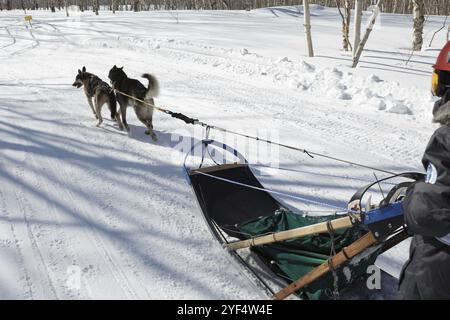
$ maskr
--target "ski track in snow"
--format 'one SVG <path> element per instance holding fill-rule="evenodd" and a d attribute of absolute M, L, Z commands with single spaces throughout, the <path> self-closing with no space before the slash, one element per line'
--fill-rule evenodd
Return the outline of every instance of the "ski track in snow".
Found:
<path fill-rule="evenodd" d="M 267 28 L 269 16 L 265 10 L 248 13 L 181 13 L 180 23 L 174 23 L 172 18 L 154 13 L 134 15 L 122 13 L 112 17 L 86 15 L 68 18 L 37 12 L 32 29 L 21 23 L 22 15 L 16 12 L 12 18 L 0 12 L 0 55 L 4 62 L 0 83 L 0 135 L 0 180 L 0 257 L 4 257 L 7 265 L 4 277 L 0 276 L 0 297 L 36 299 L 155 298 L 184 299 L 260 299 L 250 280 L 239 273 L 238 268 L 226 268 L 230 263 L 220 246 L 212 239 L 196 206 L 194 197 L 184 179 L 173 133 L 199 140 L 205 134 L 156 112 L 154 123 L 160 142 L 153 144 L 129 107 L 127 114 L 131 129 L 129 134 L 119 131 L 116 125 L 106 117 L 107 107 L 103 108 L 104 122 L 99 129 L 82 92 L 71 87 L 77 69 L 83 67 L 105 79 L 111 65 L 124 65 L 129 76 L 136 78 L 143 72 L 153 72 L 161 82 L 163 92 L 155 102 L 215 125 L 256 135 L 258 130 L 277 130 L 281 142 L 395 171 L 420 169 L 419 159 L 433 128 L 428 115 L 432 100 L 427 90 L 380 78 L 374 71 L 352 71 L 341 64 L 317 64 L 316 60 L 273 54 L 271 50 L 252 47 L 220 39 L 220 35 L 208 42 L 208 33 L 201 29 L 203 19 L 214 28 L 211 18 L 220 19 L 231 32 L 246 25 Z M 353 191 L 373 179 L 372 172 L 280 150 L 280 166 L 289 169 L 259 177 L 267 187 L 344 208 Z M 408 67 L 396 64 L 397 54 L 382 53 L 392 59 L 391 68 L 426 73 L 419 67 L 430 62 L 426 52 Z M 80 289 L 68 287 L 68 269 L 72 266 L 80 269 Z M 280 16 L 280 30 L 297 20 Z M 324 29 L 331 14 L 339 22 L 337 13 L 324 9 Z M 234 138 L 213 131 L 210 136 L 221 141 Z M 191 39 L 178 29 L 185 26 L 196 35 Z M 316 208 L 285 200 L 299 210 Z M 361 64 L 379 63 L 365 58 Z M 237 142 L 245 145 L 248 141 L 238 138 Z M 147 34 L 154 27 L 156 35 Z"/>
<path fill-rule="evenodd" d="M 106 266 L 115 282 L 116 282 L 126 298 L 137 298 L 135 290 L 131 289 L 131 285 L 128 279 L 116 261 L 105 247 L 103 240 L 96 231 L 95 229 L 91 227 L 89 223 L 85 223 L 83 230 L 88 229 L 86 236 L 91 238 L 91 240 L 85 243 L 80 245 L 79 250 L 96 243 L 97 252 L 101 258 L 102 257 L 104 266 Z M 97 211 L 96 208 L 88 205 L 80 207 L 77 203 L 77 201 L 73 194 L 69 190 L 65 191 L 66 195 L 62 198 L 66 199 L 66 202 L 74 205 L 74 212 L 80 212 L 89 213 Z M 70 175 L 65 172 L 64 167 L 60 167 L 57 175 L 58 181 L 54 181 L 61 187 L 62 191 L 67 180 L 70 181 Z M 49 168 L 54 167 L 59 167 L 57 164 L 52 161 L 48 161 L 48 162 L 40 166 Z M 51 98 L 39 91 L 36 92 L 45 99 L 43 101 L 51 101 Z M 86 221 L 95 221 L 91 215 L 87 214 Z M 53 103 L 51 106 L 56 111 L 58 106 Z M 78 262 L 74 261 L 74 265 L 78 265 Z M 36 188 L 40 190 L 42 188 Z"/>

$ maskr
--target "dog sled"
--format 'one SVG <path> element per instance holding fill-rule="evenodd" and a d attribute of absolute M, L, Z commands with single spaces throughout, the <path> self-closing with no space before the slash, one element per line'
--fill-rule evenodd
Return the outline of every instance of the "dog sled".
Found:
<path fill-rule="evenodd" d="M 312 158 L 317 157 L 387 174 L 388 176 L 371 183 L 357 191 L 350 200 L 345 211 L 336 211 L 327 216 L 319 216 L 309 215 L 307 211 L 295 212 L 273 195 L 282 193 L 264 188 L 253 173 L 247 160 L 236 150 L 226 145 L 210 139 L 203 140 L 194 145 L 185 157 L 184 168 L 208 227 L 218 241 L 254 278 L 274 299 L 283 299 L 295 294 L 304 299 L 316 299 L 337 298 L 341 289 L 351 286 L 354 280 L 366 275 L 367 268 L 373 264 L 378 256 L 408 237 L 403 218 L 402 201 L 408 187 L 416 181 L 424 180 L 425 174 L 413 172 L 396 174 L 392 172 L 343 159 L 276 142 L 245 134 L 209 124 L 183 114 L 149 104 L 142 100 L 129 96 L 139 102 L 150 105 L 155 109 L 189 124 L 205 127 L 207 137 L 211 129 L 262 142 L 306 154 Z M 211 147 L 234 155 L 234 161 L 219 163 L 214 160 L 210 151 Z M 272 273 L 271 282 L 267 281 L 265 270 L 257 267 L 241 254 L 245 250 L 249 251 Z M 364 199 L 373 186 L 379 186 L 383 199 L 373 206 L 370 196 Z M 187 166 L 187 158 L 201 147 L 201 165 L 191 167 Z M 381 187 L 381 183 L 389 182 L 391 188 L 385 197 Z M 215 164 L 206 167 L 202 166 L 207 154 Z M 395 183 L 400 178 L 407 180 Z"/>
<path fill-rule="evenodd" d="M 367 275 L 367 268 L 374 263 L 379 255 L 408 237 L 403 224 L 401 201 L 408 186 L 415 181 L 423 179 L 425 175 L 418 173 L 406 173 L 393 175 L 369 184 L 356 192 L 349 202 L 348 211 L 322 216 L 310 215 L 306 212 L 296 213 L 276 197 L 276 191 L 266 189 L 254 175 L 248 162 L 238 151 L 214 140 L 203 140 L 192 147 L 185 158 L 184 167 L 189 182 L 196 196 L 201 211 L 212 234 L 231 256 L 274 299 L 283 299 L 293 294 L 302 299 L 326 299 L 337 298 L 340 291 L 351 286 L 354 281 Z M 391 183 L 390 190 L 378 205 L 373 205 L 370 199 L 365 199 L 369 190 L 383 182 L 393 181 L 400 178 L 405 181 L 398 183 Z M 231 154 L 234 160 L 220 163 L 213 159 L 213 165 L 204 166 L 205 155 L 211 156 L 211 149 Z M 197 148 L 201 149 L 201 164 L 192 166 L 187 166 L 187 160 Z M 250 263 L 249 256 L 255 259 Z"/>

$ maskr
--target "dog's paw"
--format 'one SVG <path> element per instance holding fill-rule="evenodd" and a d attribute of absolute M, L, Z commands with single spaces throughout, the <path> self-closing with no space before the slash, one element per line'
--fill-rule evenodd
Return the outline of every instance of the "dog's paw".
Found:
<path fill-rule="evenodd" d="M 155 142 L 159 141 L 158 140 L 157 136 L 155 136 L 157 135 L 153 133 L 151 136 L 152 140 Z"/>
<path fill-rule="evenodd" d="M 150 133 L 149 130 L 146 130 L 144 133 L 147 135 L 151 134 Z"/>

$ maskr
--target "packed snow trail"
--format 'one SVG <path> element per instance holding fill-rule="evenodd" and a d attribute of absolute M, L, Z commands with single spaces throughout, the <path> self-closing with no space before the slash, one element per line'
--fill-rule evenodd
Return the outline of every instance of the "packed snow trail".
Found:
<path fill-rule="evenodd" d="M 299 23 L 298 17 L 283 15 L 276 17 L 267 9 L 250 12 L 180 12 L 178 24 L 168 12 L 82 14 L 67 19 L 62 13 L 33 12 L 33 28 L 25 25 L 22 12 L 0 13 L 0 54 L 2 61 L 0 80 L 0 249 L 2 268 L 0 275 L 0 298 L 53 299 L 70 298 L 257 299 L 262 297 L 249 280 L 232 267 L 224 252 L 208 232 L 189 187 L 185 181 L 181 164 L 183 153 L 179 151 L 180 137 L 197 142 L 205 132 L 156 112 L 154 125 L 159 141 L 153 144 L 132 109 L 128 109 L 129 134 L 119 130 L 108 118 L 107 108 L 103 107 L 104 123 L 98 128 L 82 91 L 71 86 L 78 69 L 82 67 L 106 80 L 108 71 L 114 65 L 122 66 L 131 78 L 139 78 L 143 72 L 155 73 L 163 87 L 156 103 L 212 124 L 250 134 L 267 134 L 286 143 L 393 171 L 420 168 L 419 160 L 433 128 L 429 116 L 432 100 L 423 78 L 435 52 L 427 51 L 416 56 L 415 86 L 409 86 L 412 76 L 397 71 L 398 82 L 387 80 L 362 68 L 354 74 L 333 59 L 301 60 L 301 33 L 286 32 Z M 355 189 L 374 179 L 371 172 L 306 156 L 286 150 L 260 152 L 258 161 L 269 165 L 278 158 L 281 171 L 261 170 L 260 178 L 267 187 L 343 207 Z M 317 10 L 317 35 L 324 39 L 339 22 L 338 12 L 329 9 Z M 254 142 L 236 138 L 237 148 L 252 160 L 250 146 Z M 210 137 L 229 142 L 236 137 L 213 132 Z M 400 36 L 409 33 L 405 28 L 387 24 Z M 312 209 L 302 204 L 284 200 L 298 209 Z M 376 50 L 377 29 L 371 49 Z M 267 36 L 272 41 L 270 48 L 265 45 Z M 383 70 L 386 79 L 394 76 Z M 333 55 L 339 58 L 342 54 L 334 50 Z M 255 144 L 263 151 L 266 146 Z"/>

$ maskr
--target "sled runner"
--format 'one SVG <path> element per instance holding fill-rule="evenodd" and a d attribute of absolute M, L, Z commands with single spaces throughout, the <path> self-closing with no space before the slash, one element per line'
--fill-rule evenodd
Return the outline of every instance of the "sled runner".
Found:
<path fill-rule="evenodd" d="M 186 156 L 184 168 L 207 224 L 215 237 L 240 264 L 253 274 L 256 279 L 275 299 L 282 299 L 293 293 L 304 299 L 324 299 L 336 297 L 339 290 L 349 287 L 353 280 L 365 275 L 368 266 L 373 265 L 378 255 L 407 237 L 403 229 L 401 198 L 405 190 L 413 181 L 422 179 L 424 175 L 417 173 L 408 173 L 391 176 L 372 183 L 358 191 L 350 200 L 348 213 L 323 216 L 313 216 L 295 213 L 287 206 L 273 196 L 277 192 L 265 189 L 255 176 L 245 158 L 236 150 L 213 140 L 203 140 L 192 147 L 191 151 Z M 378 183 L 393 178 L 404 178 L 410 180 L 394 186 L 378 207 L 368 204 L 363 209 L 363 198 L 368 190 Z M 260 270 L 246 261 L 241 254 L 241 248 L 247 248 L 272 272 L 274 277 L 283 281 L 288 286 L 278 292 L 261 277 Z M 211 155 L 210 149 L 221 150 L 235 156 L 235 161 L 230 163 L 216 163 L 211 166 L 203 167 L 203 161 L 206 154 Z M 201 148 L 202 164 L 193 168 L 187 166 L 186 161 L 196 148 Z"/>

